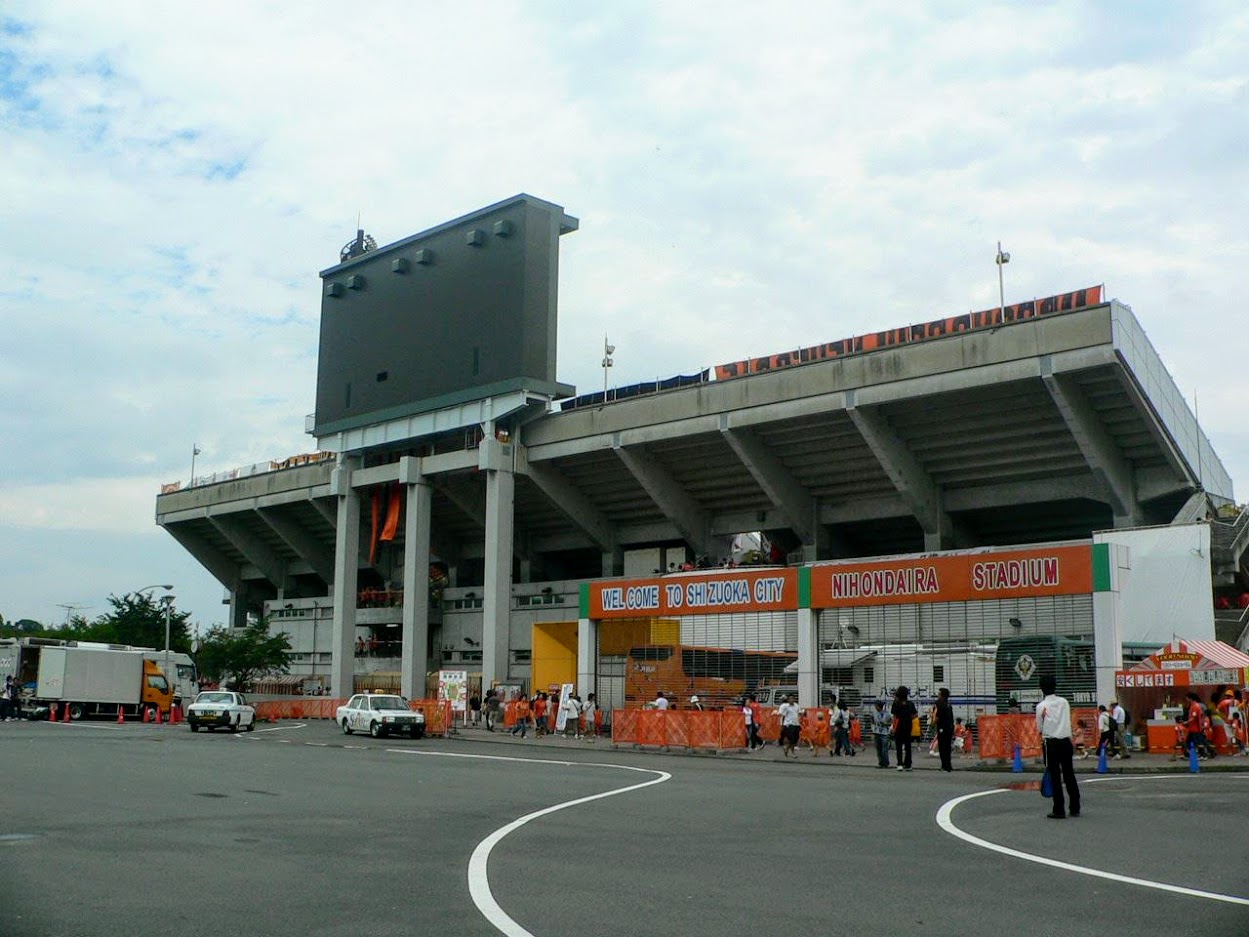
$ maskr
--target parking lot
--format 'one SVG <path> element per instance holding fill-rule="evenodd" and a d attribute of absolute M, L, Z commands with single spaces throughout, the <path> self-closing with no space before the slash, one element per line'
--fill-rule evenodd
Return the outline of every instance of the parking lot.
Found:
<path fill-rule="evenodd" d="M 1249 772 L 1086 777 L 1084 817 L 1061 822 L 1044 820 L 1046 804 L 1034 790 L 1011 790 L 1012 774 L 876 771 L 843 764 L 614 751 L 607 743 L 525 742 L 468 737 L 418 740 L 347 737 L 329 722 L 284 722 L 245 735 L 190 733 L 185 726 L 19 723 L 0 724 L 0 768 L 6 793 L 0 818 L 0 933 L 7 936 L 156 934 L 377 935 L 727 935 L 775 931 L 852 934 L 1230 934 L 1249 933 L 1249 823 L 1244 808 Z"/>

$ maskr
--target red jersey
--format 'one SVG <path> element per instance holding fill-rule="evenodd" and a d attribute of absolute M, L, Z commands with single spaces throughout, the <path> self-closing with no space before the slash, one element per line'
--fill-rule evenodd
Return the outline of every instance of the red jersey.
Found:
<path fill-rule="evenodd" d="M 1198 701 L 1191 701 L 1188 708 L 1186 730 L 1191 734 L 1200 733 L 1203 731 L 1204 709 Z"/>
<path fill-rule="evenodd" d="M 536 719 L 540 720 L 545 717 L 547 709 L 547 700 L 540 698 L 533 703 L 533 712 Z"/>

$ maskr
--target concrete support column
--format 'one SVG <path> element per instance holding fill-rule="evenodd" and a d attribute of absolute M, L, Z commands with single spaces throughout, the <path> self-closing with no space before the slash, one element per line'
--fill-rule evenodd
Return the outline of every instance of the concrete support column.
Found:
<path fill-rule="evenodd" d="M 584 702 L 587 693 L 596 693 L 597 656 L 599 621 L 582 617 L 578 622 L 577 667 L 577 691 Z"/>
<path fill-rule="evenodd" d="M 354 690 L 356 610 L 357 585 L 360 545 L 360 496 L 351 486 L 351 466 L 342 460 L 331 475 L 331 493 L 337 500 L 336 538 L 334 566 L 333 612 L 331 647 L 331 689 L 335 698 L 349 697 Z"/>
<path fill-rule="evenodd" d="M 241 629 L 247 626 L 248 619 L 247 615 L 248 587 L 242 580 L 235 580 L 234 587 L 230 590 L 229 619 L 228 625 L 232 629 Z"/>
<path fill-rule="evenodd" d="M 509 630 L 511 601 L 514 491 L 514 476 L 510 470 L 501 468 L 487 472 L 484 574 L 482 679 L 484 688 L 507 680 L 508 673 Z"/>
<path fill-rule="evenodd" d="M 818 631 L 818 614 L 814 609 L 800 607 L 797 611 L 798 667 L 798 705 L 803 708 L 820 706 L 819 684 L 820 678 Z"/>
<path fill-rule="evenodd" d="M 400 460 L 399 481 L 406 486 L 406 502 L 404 568 L 404 597 L 402 627 L 401 694 L 410 699 L 424 697 L 428 664 L 430 535 L 432 491 L 421 473 L 419 459 L 404 457 Z"/>
<path fill-rule="evenodd" d="M 623 548 L 616 547 L 602 553 L 602 571 L 601 575 L 605 578 L 610 578 L 622 576 L 624 571 L 624 553 Z"/>

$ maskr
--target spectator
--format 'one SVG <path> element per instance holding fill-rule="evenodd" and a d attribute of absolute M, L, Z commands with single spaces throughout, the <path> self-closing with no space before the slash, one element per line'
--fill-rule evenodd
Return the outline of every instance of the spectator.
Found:
<path fill-rule="evenodd" d="M 831 725 L 835 740 L 833 754 L 843 756 L 848 755 L 853 756 L 855 753 L 849 738 L 849 724 L 850 716 L 849 711 L 837 705 L 836 699 L 834 697 L 831 720 Z"/>
<path fill-rule="evenodd" d="M 478 693 L 474 693 L 469 700 L 469 707 L 471 715 L 471 719 L 472 725 L 477 726 L 479 723 L 482 705 L 481 697 Z"/>
<path fill-rule="evenodd" d="M 786 758 L 794 755 L 794 749 L 798 740 L 800 728 L 800 711 L 796 703 L 791 702 L 789 696 L 783 695 L 777 710 L 781 723 L 781 741 Z"/>
<path fill-rule="evenodd" d="M 497 691 L 492 688 L 486 692 L 486 696 L 483 705 L 485 724 L 486 731 L 494 732 L 494 724 L 497 719 L 499 704 L 499 699 Z"/>
<path fill-rule="evenodd" d="M 1072 739 L 1076 758 L 1083 759 L 1088 758 L 1087 741 L 1087 727 L 1085 719 L 1078 719 L 1076 725 Z"/>
<path fill-rule="evenodd" d="M 897 688 L 891 708 L 898 771 L 912 771 L 912 725 L 919 712 L 915 705 L 909 698 L 909 689 L 904 685 Z"/>
<path fill-rule="evenodd" d="M 548 698 L 546 693 L 540 691 L 536 696 L 534 701 L 531 707 L 533 715 L 535 731 L 535 739 L 547 734 L 547 724 Z"/>
<path fill-rule="evenodd" d="M 750 724 L 751 728 L 752 750 L 764 747 L 764 742 L 761 736 L 762 712 L 762 705 L 759 703 L 755 694 L 749 694 L 747 704 L 751 712 Z"/>
<path fill-rule="evenodd" d="M 583 732 L 584 738 L 589 741 L 594 741 L 598 735 L 598 725 L 599 713 L 595 693 L 589 693 L 582 706 Z"/>
<path fill-rule="evenodd" d="M 669 702 L 663 691 L 657 691 L 656 698 L 653 703 L 653 708 L 659 710 L 666 711 L 669 707 Z"/>
<path fill-rule="evenodd" d="M 1111 726 L 1115 751 L 1114 758 L 1130 758 L 1127 748 L 1127 712 L 1117 699 L 1112 699 L 1110 712 L 1112 721 Z"/>
<path fill-rule="evenodd" d="M 889 737 L 892 721 L 890 713 L 885 710 L 883 700 L 877 699 L 874 704 L 873 721 L 872 726 L 878 762 L 877 768 L 889 768 Z"/>
<path fill-rule="evenodd" d="M 1044 674 L 1038 679 L 1044 698 L 1036 705 L 1036 725 L 1042 740 L 1045 765 L 1051 781 L 1053 806 L 1047 817 L 1057 819 L 1081 816 L 1081 797 L 1074 770 L 1070 707 L 1066 699 L 1056 694 L 1056 678 L 1051 674 Z M 1064 803 L 1064 786 L 1067 797 Z"/>
<path fill-rule="evenodd" d="M 967 755 L 972 753 L 974 746 L 974 741 L 970 729 L 964 724 L 963 719 L 960 717 L 955 719 L 954 740 L 954 748 L 963 755 Z"/>
<path fill-rule="evenodd" d="M 1210 757 L 1202 754 L 1206 749 L 1206 741 L 1204 731 L 1206 719 L 1203 707 L 1198 696 L 1195 692 L 1188 692 L 1187 697 L 1187 718 L 1185 727 L 1186 743 L 1190 750 L 1196 750 L 1200 757 Z"/>
<path fill-rule="evenodd" d="M 954 717 L 948 688 L 943 687 L 938 690 L 938 697 L 934 708 L 936 719 L 935 736 L 942 770 L 946 772 L 952 772 L 952 756 L 954 724 Z"/>
<path fill-rule="evenodd" d="M 565 718 L 565 724 L 564 735 L 578 740 L 582 737 L 580 732 L 581 702 L 579 697 L 574 694 L 570 693 L 563 706 Z"/>
<path fill-rule="evenodd" d="M 689 701 L 690 709 L 696 711 L 703 711 L 704 707 L 697 695 L 692 695 Z"/>
<path fill-rule="evenodd" d="M 1110 755 L 1113 733 L 1111 727 L 1112 720 L 1110 714 L 1105 705 L 1098 705 L 1098 748 L 1099 754 L 1104 753 L 1108 756 Z"/>
<path fill-rule="evenodd" d="M 510 731 L 511 735 L 519 734 L 522 739 L 526 737 L 527 730 L 530 718 L 531 708 L 529 701 L 523 695 L 514 702 L 514 712 L 517 720 Z"/>

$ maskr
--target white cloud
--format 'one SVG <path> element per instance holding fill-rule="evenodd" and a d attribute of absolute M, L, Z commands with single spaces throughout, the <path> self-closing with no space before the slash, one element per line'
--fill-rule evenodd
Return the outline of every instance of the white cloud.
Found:
<path fill-rule="evenodd" d="M 492 3 L 487 10 L 376 2 L 343 14 L 342 6 L 81 4 L 23 0 L 0 12 L 0 186 L 7 195 L 0 228 L 0 430 L 0 517 L 127 535 L 150 523 L 157 483 L 187 476 L 191 443 L 202 444 L 201 470 L 225 469 L 309 449 L 302 418 L 313 406 L 319 303 L 317 271 L 332 264 L 362 212 L 364 226 L 384 244 L 522 190 L 564 204 L 583 227 L 562 242 L 559 377 L 589 391 L 599 385 L 602 333 L 619 345 L 612 380 L 623 384 L 997 303 L 996 241 L 1015 257 L 1006 272 L 1009 296 L 1037 296 L 1102 282 L 1134 308 L 1182 389 L 1201 394 L 1201 416 L 1235 480 L 1249 480 L 1249 442 L 1239 428 L 1249 377 L 1211 361 L 1242 358 L 1239 306 L 1246 291 L 1249 89 L 1243 66 L 1249 16 L 1235 3 L 1140 11 L 1070 2 L 996 8 L 924 7 L 882 11 L 859 4 L 614 4 L 603 9 Z M 0 579 L 0 592 L 35 597 L 46 584 L 29 575 L 20 584 Z"/>

